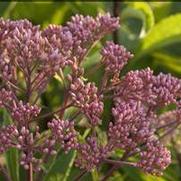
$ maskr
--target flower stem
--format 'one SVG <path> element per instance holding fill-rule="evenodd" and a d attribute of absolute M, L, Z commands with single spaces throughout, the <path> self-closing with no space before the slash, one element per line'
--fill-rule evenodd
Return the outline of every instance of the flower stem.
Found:
<path fill-rule="evenodd" d="M 116 170 L 122 166 L 125 165 L 136 167 L 136 163 L 129 162 L 125 161 L 120 161 L 108 159 L 103 160 L 108 163 L 113 164 L 113 168 L 112 166 L 111 168 L 104 177 L 103 177 L 101 181 L 106 181 L 108 177 L 109 178 L 111 176 L 114 171 L 115 170 Z"/>
<path fill-rule="evenodd" d="M 49 113 L 44 114 L 41 116 L 40 116 L 33 120 L 34 121 L 44 119 L 48 117 L 63 111 L 72 105 L 73 104 L 68 104 L 67 106 L 59 108 L 56 110 L 52 112 L 47 112 Z"/>
<path fill-rule="evenodd" d="M 105 159 L 104 161 L 111 164 L 115 165 L 119 165 L 120 166 L 125 165 L 134 166 L 135 168 L 136 164 L 134 163 L 125 161 L 121 161 L 109 159 Z"/>
<path fill-rule="evenodd" d="M 162 125 L 158 127 L 157 126 L 157 130 L 163 129 L 164 128 L 169 127 L 178 122 L 178 120 L 177 120 L 170 122 L 166 124 Z"/>
<path fill-rule="evenodd" d="M 121 2 L 117 0 L 115 0 L 113 3 L 113 16 L 115 17 L 119 17 L 120 11 L 120 6 Z M 118 30 L 115 30 L 113 33 L 113 39 L 114 43 L 118 43 L 119 41 L 119 34 Z"/>
<path fill-rule="evenodd" d="M 74 180 L 75 181 L 79 181 L 81 178 L 82 177 L 87 173 L 86 170 L 84 170 L 81 172 L 80 173 Z"/>
<path fill-rule="evenodd" d="M 29 165 L 29 179 L 27 180 L 32 181 L 33 181 L 33 166 L 31 162 Z"/>
<path fill-rule="evenodd" d="M 112 175 L 114 171 L 121 167 L 123 165 L 118 164 L 114 164 L 110 169 L 110 171 L 109 169 L 107 173 L 101 180 L 101 181 L 105 181 Z M 123 161 L 127 159 L 130 155 L 130 153 L 126 152 L 125 152 L 122 157 L 119 161 Z"/>

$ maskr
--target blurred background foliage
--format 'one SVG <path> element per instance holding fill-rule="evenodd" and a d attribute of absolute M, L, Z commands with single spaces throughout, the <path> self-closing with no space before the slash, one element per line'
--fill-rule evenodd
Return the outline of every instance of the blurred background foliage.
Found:
<path fill-rule="evenodd" d="M 117 41 L 124 46 L 134 54 L 134 58 L 128 65 L 122 73 L 123 74 L 132 69 L 141 69 L 149 66 L 154 70 L 156 74 L 160 72 L 169 73 L 178 77 L 181 78 L 181 2 L 120 2 L 119 13 L 121 26 L 118 32 L 118 36 Z M 42 28 L 43 28 L 50 24 L 59 24 L 64 25 L 68 19 L 69 20 L 72 15 L 79 14 L 96 16 L 100 11 L 101 13 L 108 12 L 113 13 L 114 2 L 75 2 L 67 2 L 64 1 L 60 2 L 0 2 L 0 16 L 2 17 L 16 20 L 25 18 L 33 22 L 33 24 L 40 24 Z M 181 181 L 181 156 L 179 150 L 173 150 L 173 162 L 169 168 L 164 173 L 163 177 L 159 178 L 148 175 L 146 175 L 137 169 L 128 167 L 121 168 L 108 180 L 113 181 Z M 53 163 L 51 167 L 47 172 L 45 179 L 47 181 L 61 181 L 72 180 L 79 170 L 72 165 L 75 158 L 75 154 L 73 151 L 66 155 L 60 152 L 57 159 Z M 86 75 L 89 80 L 94 81 L 98 83 L 102 74 L 102 71 L 96 71 L 96 65 L 100 59 L 99 51 L 100 53 L 101 44 L 104 44 L 106 40 L 111 40 L 113 35 L 108 35 L 92 49 L 84 64 L 85 69 L 89 69 Z M 44 107 L 50 110 L 59 105 L 62 99 L 63 91 L 63 87 L 59 79 L 56 76 L 49 86 L 47 92 L 43 94 L 41 100 Z M 6 158 L 9 171 L 13 180 L 18 181 L 20 177 L 22 181 L 25 177 L 20 167 L 20 176 L 19 175 L 19 169 L 16 164 L 17 158 L 17 153 L 13 150 L 9 153 L 8 153 Z M 110 168 L 106 164 L 99 172 L 95 171 L 84 176 L 81 180 L 96 181 Z M 110 119 L 109 108 L 111 103 L 106 101 L 105 111 L 103 117 L 103 128 L 106 128 L 108 120 Z M 45 128 L 45 123 L 41 125 Z M 104 139 L 104 134 L 102 134 L 102 139 Z M 0 177 L 0 181 L 4 178 Z"/>

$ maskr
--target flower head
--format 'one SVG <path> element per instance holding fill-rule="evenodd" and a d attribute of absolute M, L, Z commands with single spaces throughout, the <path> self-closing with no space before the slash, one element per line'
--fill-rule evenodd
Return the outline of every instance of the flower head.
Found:
<path fill-rule="evenodd" d="M 154 77 L 153 81 L 153 85 L 152 90 L 154 95 L 155 94 L 157 98 L 156 101 L 158 106 L 163 106 L 167 105 L 171 103 L 175 103 L 177 102 L 177 98 L 181 97 L 181 80 L 170 75 L 171 74 L 166 74 L 160 73 L 159 75 Z"/>
<path fill-rule="evenodd" d="M 103 61 L 101 62 L 104 64 L 105 68 L 106 71 L 110 73 L 119 73 L 122 69 L 127 63 L 129 59 L 133 57 L 133 55 L 129 52 L 123 46 L 116 44 L 115 44 L 112 42 L 107 42 L 105 47 L 103 48 L 101 52 Z"/>
<path fill-rule="evenodd" d="M 73 101 L 73 104 L 79 108 L 87 117 L 92 125 L 98 125 L 96 124 L 100 123 L 100 117 L 103 111 L 103 103 L 101 100 L 102 96 L 98 94 L 98 92 L 97 88 L 94 83 L 88 83 L 86 84 L 79 78 L 73 80 L 70 86 L 70 94 Z"/>
<path fill-rule="evenodd" d="M 14 142 L 15 141 L 18 134 L 18 131 L 15 125 L 8 125 L 8 126 L 1 128 L 0 133 L 0 138 L 1 136 L 0 143 L 0 153 L 4 153 L 7 150 L 12 147 L 15 147 Z"/>
<path fill-rule="evenodd" d="M 61 120 L 53 119 L 52 121 L 48 123 L 48 127 L 51 129 L 53 138 L 60 144 L 64 151 L 65 150 L 67 152 L 71 150 L 71 149 L 75 149 L 77 146 L 77 137 L 76 139 L 77 134 L 74 128 L 74 122 L 71 122 L 67 120 Z"/>
<path fill-rule="evenodd" d="M 152 119 L 147 117 L 146 112 L 146 110 L 142 107 L 140 103 L 135 102 L 132 102 L 124 104 L 124 103 L 117 106 L 112 110 L 115 120 L 114 122 L 110 122 L 109 127 L 108 133 L 109 141 L 110 146 L 127 150 L 132 150 L 139 148 L 140 145 L 148 141 L 153 134 L 153 130 L 154 131 L 151 127 L 152 122 Z"/>
<path fill-rule="evenodd" d="M 123 101 L 127 101 L 132 100 L 145 102 L 147 104 L 155 104 L 155 100 L 156 96 L 152 92 L 153 73 L 153 71 L 149 68 L 142 70 L 130 71 L 120 80 L 120 84 L 116 87 L 115 92 L 115 104 Z"/>
<path fill-rule="evenodd" d="M 162 171 L 166 169 L 166 168 L 171 162 L 171 157 L 170 153 L 162 144 L 155 140 L 156 141 L 149 142 L 146 144 L 146 148 L 140 153 L 141 159 L 137 164 L 138 167 L 142 168 L 145 172 L 153 174 L 158 176 L 162 175 Z"/>
<path fill-rule="evenodd" d="M 98 143 L 96 137 L 91 137 L 87 138 L 87 143 L 80 143 L 77 148 L 78 154 L 77 158 L 75 162 L 76 166 L 82 169 L 87 169 L 85 170 L 90 171 L 94 168 L 97 167 L 102 160 L 107 156 L 108 152 L 108 150 L 106 146 L 103 146 Z"/>
<path fill-rule="evenodd" d="M 22 101 L 19 102 L 17 104 L 13 104 L 13 109 L 12 107 L 11 115 L 14 121 L 18 122 L 20 125 L 24 125 L 29 123 L 28 122 L 32 121 L 33 118 L 37 117 L 40 112 L 40 108 L 39 107 L 35 105 L 35 106 L 30 105 L 29 103 L 24 105 Z"/>

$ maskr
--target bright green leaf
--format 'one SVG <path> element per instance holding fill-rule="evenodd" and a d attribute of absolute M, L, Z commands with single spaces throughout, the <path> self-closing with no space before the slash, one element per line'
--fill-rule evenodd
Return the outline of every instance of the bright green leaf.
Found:
<path fill-rule="evenodd" d="M 175 57 L 168 55 L 164 53 L 155 53 L 152 55 L 154 58 L 154 60 L 157 65 L 160 65 L 167 68 L 171 71 L 175 72 L 181 75 L 181 57 Z"/>
<path fill-rule="evenodd" d="M 62 8 L 60 7 L 64 4 L 61 2 L 25 2 L 27 3 L 21 2 L 16 2 L 15 6 L 13 6 L 13 7 L 9 13 L 8 13 L 6 17 L 9 18 L 9 17 L 13 19 L 23 19 L 25 18 L 31 20 L 33 23 L 38 24 L 42 24 L 46 21 L 49 21 L 50 23 L 53 14 L 54 14 L 57 9 Z"/>
<path fill-rule="evenodd" d="M 98 173 L 97 169 L 95 169 L 91 172 L 92 178 L 93 181 L 98 181 L 99 179 L 99 171 Z"/>
<path fill-rule="evenodd" d="M 154 23 L 154 16 L 151 8 L 147 2 L 132 2 L 134 3 L 129 3 L 129 6 L 127 8 L 123 9 L 123 12 L 121 14 L 121 19 L 123 20 L 132 17 L 136 18 L 141 19 L 143 23 L 143 27 L 141 31 L 140 36 L 141 37 L 145 36 L 148 31 L 153 27 Z"/>
<path fill-rule="evenodd" d="M 178 14 L 174 15 L 164 19 L 154 26 L 151 30 L 143 40 L 140 48 L 136 58 L 137 59 L 146 54 L 147 53 L 149 53 L 154 50 L 165 46 L 173 43 L 180 42 L 181 40 L 181 14 Z"/>
<path fill-rule="evenodd" d="M 8 18 L 11 12 L 14 8 L 15 7 L 17 2 L 9 2 L 7 5 L 7 1 L 5 5 L 3 1 L 3 5 L 1 1 L 0 7 L 4 9 L 1 9 L 3 13 L 3 17 L 6 18 Z"/>
<path fill-rule="evenodd" d="M 146 174 L 143 174 L 141 175 L 144 181 L 167 181 L 162 177 L 158 177 Z"/>

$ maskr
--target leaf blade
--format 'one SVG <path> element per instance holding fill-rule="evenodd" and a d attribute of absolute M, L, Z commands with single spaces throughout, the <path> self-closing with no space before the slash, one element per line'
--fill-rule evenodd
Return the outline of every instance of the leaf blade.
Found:
<path fill-rule="evenodd" d="M 165 46 L 176 42 L 180 42 L 181 40 L 181 23 L 177 23 L 180 22 L 181 22 L 181 13 L 178 14 L 170 16 L 169 17 L 164 19 L 154 26 L 152 29 L 143 40 L 141 44 L 141 47 L 138 54 L 137 57 L 140 57 L 154 50 Z"/>
<path fill-rule="evenodd" d="M 8 150 L 5 154 L 6 162 L 8 170 L 10 176 L 13 181 L 19 181 L 19 154 L 17 149 L 16 148 L 12 148 Z M 10 116 L 6 110 L 3 110 L 3 120 L 4 120 L 3 124 L 6 125 L 12 124 L 12 121 Z"/>

